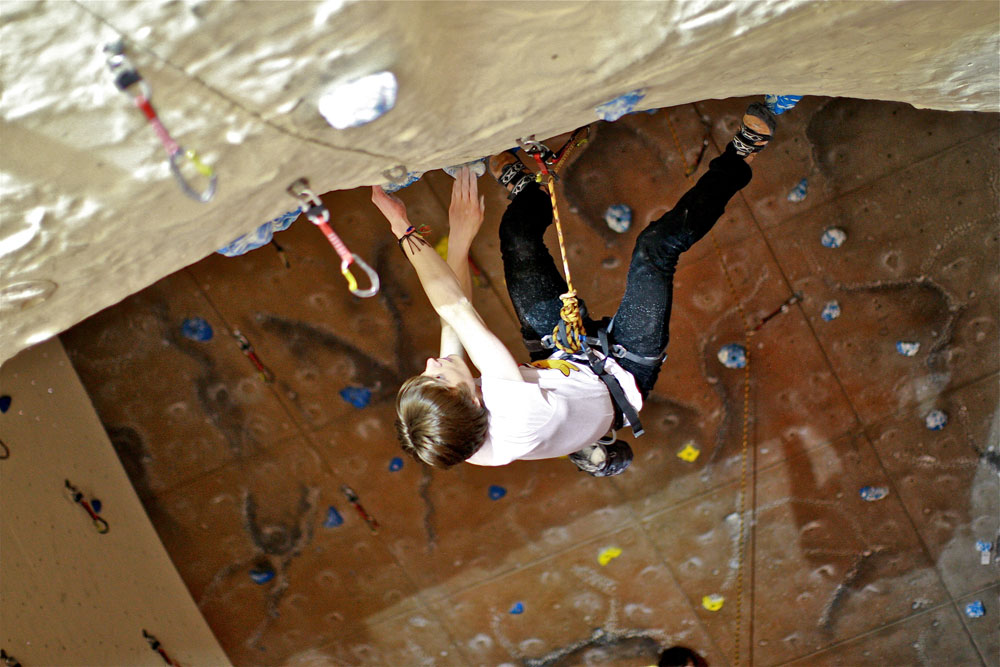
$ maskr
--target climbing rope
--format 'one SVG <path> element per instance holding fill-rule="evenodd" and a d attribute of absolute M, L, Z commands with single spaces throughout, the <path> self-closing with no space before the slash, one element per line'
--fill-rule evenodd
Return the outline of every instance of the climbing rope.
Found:
<path fill-rule="evenodd" d="M 751 411 L 750 406 L 751 352 L 750 342 L 754 331 L 749 325 L 749 320 L 744 310 L 729 269 L 726 263 L 713 228 L 709 234 L 725 276 L 730 291 L 739 313 L 743 325 L 746 356 L 743 383 L 743 413 L 740 480 L 738 503 L 738 540 L 735 625 L 734 657 L 733 664 L 738 667 L 741 658 L 740 647 L 743 617 L 742 616 L 746 539 L 746 531 L 744 515 L 746 510 L 747 468 Z M 685 167 L 685 178 L 690 182 L 695 169 L 689 167 L 674 125 L 670 118 L 669 113 L 665 112 L 666 120 L 681 160 Z"/>
<path fill-rule="evenodd" d="M 193 150 L 185 149 L 174 140 L 164 126 L 151 104 L 152 92 L 151 86 L 145 81 L 124 54 L 124 40 L 120 40 L 105 45 L 104 51 L 109 53 L 107 64 L 114 77 L 115 86 L 124 93 L 129 94 L 129 89 L 138 90 L 133 99 L 134 104 L 141 110 L 160 139 L 169 157 L 170 168 L 182 191 L 194 200 L 205 203 L 213 199 L 217 185 L 217 177 L 212 168 L 204 164 Z M 203 192 L 199 192 L 192 187 L 182 173 L 181 167 L 185 159 L 197 172 L 209 180 L 208 186 Z"/>
<path fill-rule="evenodd" d="M 349 291 L 356 296 L 364 298 L 371 297 L 378 293 L 380 285 L 378 274 L 356 254 L 352 253 L 330 226 L 330 214 L 328 209 L 317 195 L 310 189 L 308 181 L 304 178 L 299 178 L 286 189 L 291 195 L 302 202 L 306 215 L 311 222 L 320 228 L 341 259 L 341 272 L 348 284 Z M 367 289 L 360 289 L 349 267 L 355 263 L 368 275 L 371 286 Z"/>
<path fill-rule="evenodd" d="M 561 324 L 554 328 L 552 336 L 553 342 L 559 350 L 571 354 L 579 352 L 582 348 L 581 340 L 586 336 L 576 292 L 573 286 L 559 213 L 556 191 L 556 174 L 576 148 L 586 143 L 590 128 L 582 128 L 575 132 L 561 150 L 557 153 L 552 152 L 543 144 L 535 140 L 533 135 L 517 141 L 524 151 L 535 159 L 540 169 L 537 178 L 539 182 L 546 181 L 552 205 L 553 215 L 568 291 L 559 297 L 562 302 L 560 312 Z"/>

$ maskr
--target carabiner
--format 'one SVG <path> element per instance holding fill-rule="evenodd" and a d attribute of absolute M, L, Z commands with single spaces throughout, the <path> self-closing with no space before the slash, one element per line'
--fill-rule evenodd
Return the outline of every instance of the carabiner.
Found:
<path fill-rule="evenodd" d="M 350 251 L 330 225 L 330 214 L 328 209 L 317 195 L 310 189 L 308 181 L 304 178 L 299 178 L 286 188 L 287 192 L 304 204 L 303 209 L 308 219 L 321 230 L 341 259 L 341 272 L 348 284 L 349 291 L 356 296 L 363 298 L 371 297 L 378 293 L 380 285 L 378 274 L 356 254 Z M 355 262 L 364 270 L 370 281 L 370 288 L 363 290 L 359 289 L 357 281 L 350 270 L 350 265 Z"/>
<path fill-rule="evenodd" d="M 210 201 L 215 195 L 217 184 L 217 176 L 212 168 L 202 163 L 194 151 L 178 146 L 177 150 L 170 155 L 169 161 L 171 170 L 184 193 L 196 200 L 204 203 Z M 181 172 L 180 167 L 180 157 L 191 163 L 196 171 L 210 180 L 205 192 L 199 193 L 191 187 Z"/>
<path fill-rule="evenodd" d="M 356 254 L 352 253 L 353 262 L 360 266 L 366 273 L 370 281 L 370 287 L 365 290 L 358 289 L 357 281 L 350 270 L 350 262 L 341 262 L 341 271 L 348 283 L 349 291 L 356 296 L 363 298 L 371 297 L 378 293 L 380 286 L 380 280 L 378 274 Z"/>

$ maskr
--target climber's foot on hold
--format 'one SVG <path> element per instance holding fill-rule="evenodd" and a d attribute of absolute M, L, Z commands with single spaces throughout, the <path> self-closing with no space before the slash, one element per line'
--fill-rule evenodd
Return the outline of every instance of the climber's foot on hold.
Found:
<path fill-rule="evenodd" d="M 749 163 L 753 160 L 755 154 L 764 149 L 772 138 L 776 124 L 775 116 L 765 104 L 755 102 L 749 105 L 743 117 L 741 128 L 731 142 L 735 152 Z"/>
<path fill-rule="evenodd" d="M 491 157 L 489 161 L 489 168 L 490 172 L 498 182 L 508 190 L 508 199 L 512 200 L 531 183 L 537 182 L 534 176 L 513 152 L 505 151 Z"/>

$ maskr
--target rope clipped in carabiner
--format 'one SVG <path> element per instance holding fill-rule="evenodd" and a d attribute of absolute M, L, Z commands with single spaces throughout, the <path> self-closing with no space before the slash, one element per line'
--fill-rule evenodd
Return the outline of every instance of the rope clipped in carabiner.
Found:
<path fill-rule="evenodd" d="M 546 176 L 553 211 L 553 215 L 567 286 L 567 292 L 561 295 L 562 306 L 560 310 L 561 321 L 554 329 L 552 336 L 556 347 L 562 351 L 570 354 L 578 352 L 583 348 L 582 342 L 585 332 L 578 300 L 573 285 L 559 213 L 556 195 L 556 169 L 563 164 L 568 153 L 586 141 L 586 137 L 581 141 L 575 138 L 580 131 L 578 130 L 558 153 L 553 152 L 532 136 L 517 140 L 522 149 L 536 160 L 540 170 L 537 177 L 540 184 Z"/>
<path fill-rule="evenodd" d="M 134 86 L 138 86 L 138 91 L 133 98 L 134 104 L 141 110 L 160 139 L 169 157 L 170 169 L 183 192 L 194 200 L 204 203 L 210 201 L 215 195 L 217 184 L 217 177 L 212 168 L 204 164 L 193 150 L 183 148 L 172 138 L 158 117 L 151 104 L 152 92 L 151 88 L 124 54 L 124 42 L 120 40 L 105 45 L 104 51 L 110 54 L 106 63 L 114 77 L 115 86 L 124 93 Z M 181 170 L 186 160 L 196 172 L 209 179 L 208 187 L 200 193 L 190 185 Z"/>
<path fill-rule="evenodd" d="M 380 282 L 378 274 L 356 254 L 352 253 L 330 226 L 330 214 L 328 209 L 314 192 L 310 189 L 308 181 L 304 178 L 300 178 L 291 184 L 287 189 L 290 194 L 304 204 L 303 208 L 309 220 L 321 230 L 341 258 L 341 272 L 348 284 L 349 291 L 356 296 L 364 298 L 371 297 L 377 294 L 380 286 Z M 371 286 L 367 289 L 359 289 L 357 281 L 349 268 L 355 262 L 368 276 Z"/>

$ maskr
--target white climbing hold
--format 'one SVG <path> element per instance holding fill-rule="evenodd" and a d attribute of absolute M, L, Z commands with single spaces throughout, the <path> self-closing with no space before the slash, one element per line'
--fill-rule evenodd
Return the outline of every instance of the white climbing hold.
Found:
<path fill-rule="evenodd" d="M 387 70 L 342 83 L 337 84 L 319 97 L 318 105 L 320 113 L 334 129 L 343 129 L 363 125 L 376 119 L 393 108 L 396 100 L 397 84 L 395 75 Z"/>
<path fill-rule="evenodd" d="M 831 227 L 824 230 L 821 238 L 821 242 L 824 247 L 831 248 L 840 248 L 847 239 L 847 233 L 842 229 L 838 227 Z"/>

